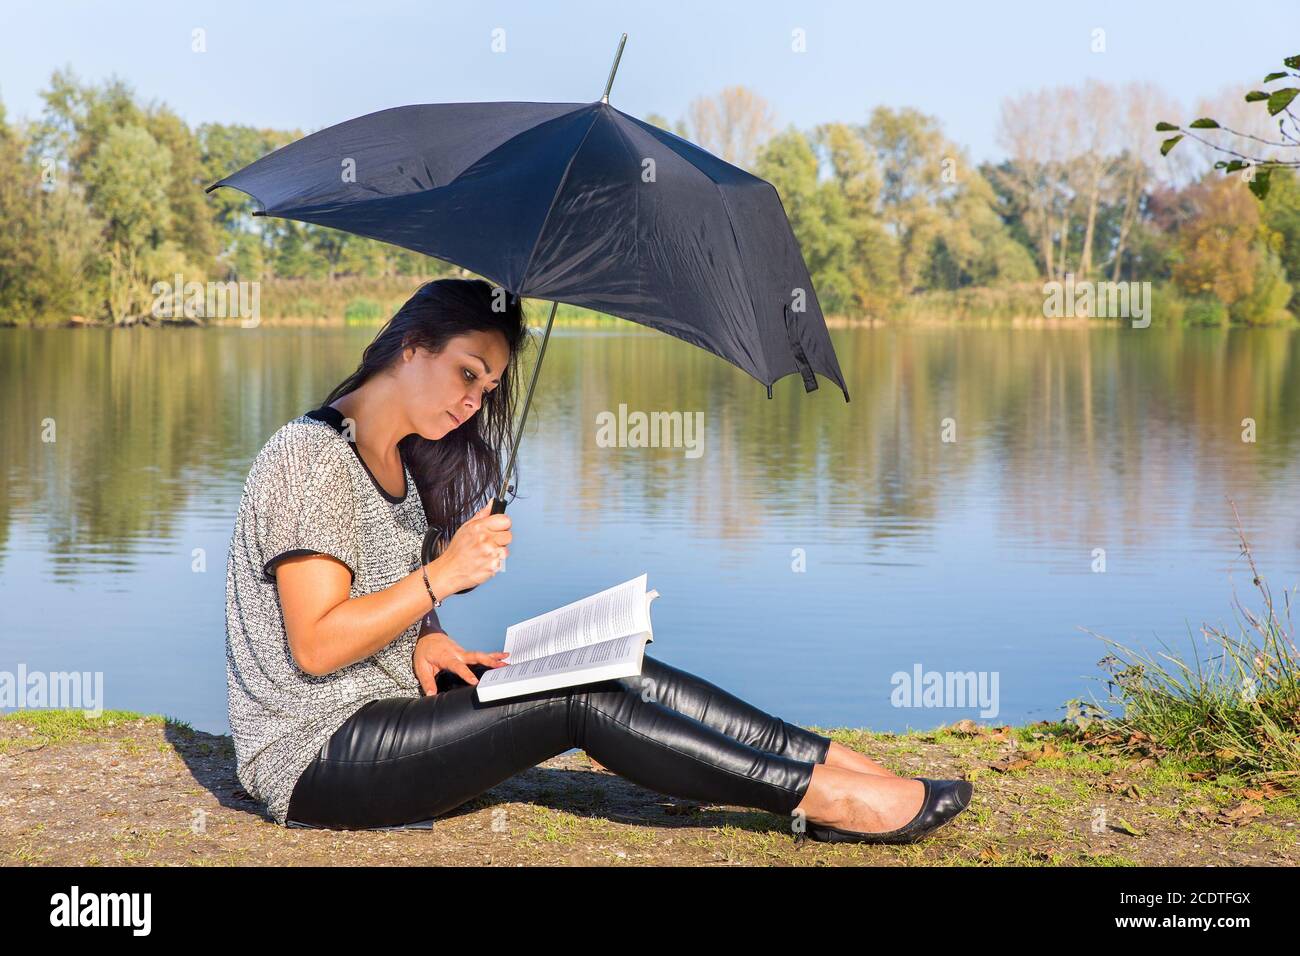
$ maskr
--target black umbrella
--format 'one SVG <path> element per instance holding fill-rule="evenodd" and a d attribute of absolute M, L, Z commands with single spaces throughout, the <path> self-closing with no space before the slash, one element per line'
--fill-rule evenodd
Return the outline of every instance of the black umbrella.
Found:
<path fill-rule="evenodd" d="M 609 313 L 672 335 L 725 358 L 767 386 L 798 371 L 807 392 L 817 388 L 816 371 L 835 382 L 849 397 L 810 277 L 775 187 L 688 141 L 609 106 L 608 97 L 627 34 L 623 35 L 602 99 L 592 103 L 494 102 L 414 105 L 379 111 L 320 130 L 269 154 L 207 188 L 229 186 L 249 194 L 263 206 L 256 213 L 331 227 L 427 254 L 484 276 L 513 295 L 553 301 L 553 305 L 493 513 L 500 513 L 558 302 Z"/>

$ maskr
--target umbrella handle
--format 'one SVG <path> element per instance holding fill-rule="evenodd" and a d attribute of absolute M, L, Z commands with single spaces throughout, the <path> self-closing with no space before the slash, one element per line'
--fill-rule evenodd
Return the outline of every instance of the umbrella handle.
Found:
<path fill-rule="evenodd" d="M 439 528 L 429 527 L 425 534 L 421 554 L 422 564 L 429 564 L 436 556 L 435 551 L 437 547 L 437 542 L 441 535 Z M 494 497 L 492 501 L 491 514 L 500 514 L 505 512 L 507 504 L 506 500 Z M 477 584 L 468 588 L 455 592 L 457 594 L 466 594 L 475 589 Z"/>

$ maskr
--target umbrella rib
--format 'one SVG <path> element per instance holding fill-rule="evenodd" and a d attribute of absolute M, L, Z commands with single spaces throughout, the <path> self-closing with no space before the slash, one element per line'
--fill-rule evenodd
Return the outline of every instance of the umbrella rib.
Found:
<path fill-rule="evenodd" d="M 595 113 L 591 123 L 578 146 L 570 157 L 560 178 L 551 201 L 548 205 L 546 215 L 535 239 L 519 281 L 520 288 L 514 291 L 522 297 L 524 292 L 532 262 L 543 235 L 551 217 L 555 203 L 567 180 L 574 162 L 584 146 L 591 132 L 599 118 L 599 113 Z"/>
<path fill-rule="evenodd" d="M 737 261 L 748 280 L 748 266 L 740 246 L 732 212 L 719 182 L 703 168 L 670 144 L 659 138 L 660 133 L 665 134 L 687 146 L 708 153 L 703 148 L 667 130 L 652 125 L 619 110 L 615 110 L 646 134 L 668 148 L 683 161 L 688 169 L 696 173 L 717 191 L 725 213 L 736 250 Z M 757 361 L 742 338 L 736 342 L 755 367 L 761 365 L 766 375 L 771 376 L 771 369 L 765 351 L 761 356 L 762 362 Z M 750 305 L 752 331 L 761 344 L 758 314 L 751 295 L 747 295 Z M 757 183 L 773 188 L 770 183 L 739 167 L 734 168 Z M 715 159 L 724 162 L 721 158 L 709 153 Z M 714 354 L 722 354 L 709 349 Z M 767 385 L 762 379 L 756 379 Z"/>
<path fill-rule="evenodd" d="M 708 177 L 717 191 L 724 210 L 736 249 L 737 259 L 746 277 L 750 282 L 752 289 L 752 279 L 748 273 L 748 264 L 740 245 L 731 210 L 725 193 L 720 186 L 712 177 Z M 750 305 L 752 332 L 762 348 L 762 338 L 759 328 L 758 313 L 751 292 L 746 295 Z M 745 342 L 743 338 L 738 340 L 745 353 L 755 365 L 754 356 L 746 346 Z M 762 356 L 762 364 L 765 375 L 770 376 L 771 372 L 765 352 Z"/>

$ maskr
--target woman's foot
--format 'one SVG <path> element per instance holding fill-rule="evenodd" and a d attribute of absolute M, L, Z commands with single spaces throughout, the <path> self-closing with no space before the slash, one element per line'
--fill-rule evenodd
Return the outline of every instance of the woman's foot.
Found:
<path fill-rule="evenodd" d="M 914 818 L 899 828 L 883 832 L 851 830 L 813 823 L 807 827 L 807 836 L 821 842 L 842 843 L 902 844 L 915 842 L 946 825 L 971 803 L 973 792 L 972 783 L 959 779 L 914 778 L 924 786 L 923 805 Z"/>
<path fill-rule="evenodd" d="M 809 822 L 860 832 L 886 832 L 903 826 L 916 817 L 922 808 L 925 791 L 924 785 L 919 779 L 869 774 L 826 764 L 814 765 L 812 780 L 796 810 L 802 812 Z"/>
<path fill-rule="evenodd" d="M 829 766 L 875 776 L 898 777 L 895 773 L 857 751 L 832 741 L 824 762 L 826 766 Z"/>

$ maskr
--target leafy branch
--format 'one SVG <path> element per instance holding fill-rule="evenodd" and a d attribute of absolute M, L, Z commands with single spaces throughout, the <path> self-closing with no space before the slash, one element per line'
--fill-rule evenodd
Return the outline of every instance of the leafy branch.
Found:
<path fill-rule="evenodd" d="M 1178 133 L 1161 142 L 1160 151 L 1164 157 L 1184 138 L 1190 138 L 1234 159 L 1215 161 L 1214 168 L 1222 170 L 1225 175 L 1244 171 L 1250 189 L 1258 199 L 1263 200 L 1268 195 L 1271 171 L 1276 168 L 1300 168 L 1300 158 L 1277 159 L 1251 155 L 1228 148 L 1192 131 L 1199 130 L 1218 130 L 1244 140 L 1249 140 L 1272 148 L 1293 150 L 1300 145 L 1300 122 L 1290 106 L 1300 93 L 1300 87 L 1287 86 L 1272 91 L 1252 90 L 1243 97 L 1246 103 L 1263 103 L 1270 116 L 1277 118 L 1280 140 L 1271 140 L 1224 126 L 1210 116 L 1196 119 L 1185 127 L 1162 121 L 1155 126 L 1156 131 Z M 1300 79 L 1300 54 L 1283 59 L 1285 70 L 1271 72 L 1262 81 L 1268 83 L 1284 79 Z"/>

